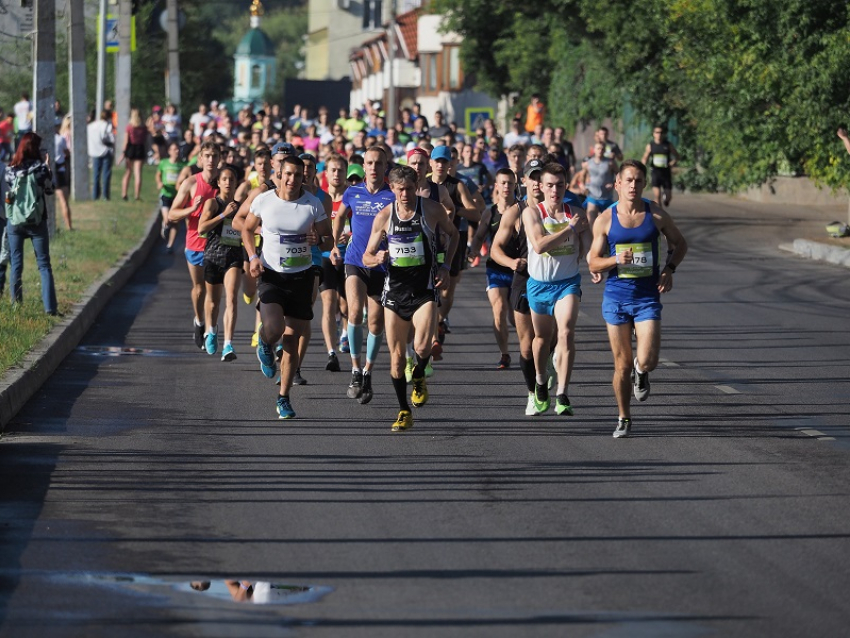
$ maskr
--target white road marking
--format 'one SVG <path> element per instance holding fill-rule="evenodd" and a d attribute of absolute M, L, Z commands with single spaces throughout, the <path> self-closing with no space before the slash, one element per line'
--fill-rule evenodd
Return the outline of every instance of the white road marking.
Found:
<path fill-rule="evenodd" d="M 674 362 L 667 359 L 661 358 L 660 357 L 659 362 L 660 364 L 666 367 L 680 367 L 680 365 Z"/>
<path fill-rule="evenodd" d="M 809 436 L 816 437 L 825 437 L 824 433 L 817 430 L 806 428 L 794 428 L 801 433 Z"/>
<path fill-rule="evenodd" d="M 836 440 L 835 437 L 834 437 L 825 436 L 818 439 L 821 441 L 834 441 Z"/>
<path fill-rule="evenodd" d="M 724 393 L 729 394 L 739 394 L 740 391 L 730 386 L 726 385 L 718 385 L 714 387 L 716 388 Z"/>

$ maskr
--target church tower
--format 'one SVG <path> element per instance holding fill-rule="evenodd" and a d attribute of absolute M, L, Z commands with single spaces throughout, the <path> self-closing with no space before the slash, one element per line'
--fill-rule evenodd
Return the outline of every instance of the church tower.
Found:
<path fill-rule="evenodd" d="M 235 82 L 233 98 L 237 107 L 249 102 L 260 103 L 267 94 L 275 89 L 276 81 L 276 64 L 275 47 L 265 32 L 259 27 L 264 12 L 261 0 L 253 0 L 250 10 L 250 30 L 243 38 L 237 48 L 235 55 Z"/>

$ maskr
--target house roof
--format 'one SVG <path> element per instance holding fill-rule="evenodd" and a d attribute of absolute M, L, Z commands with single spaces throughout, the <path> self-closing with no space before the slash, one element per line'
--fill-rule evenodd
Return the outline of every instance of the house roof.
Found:
<path fill-rule="evenodd" d="M 254 57 L 276 57 L 275 47 L 269 37 L 261 29 L 254 27 L 243 37 L 236 50 L 236 55 L 242 55 Z"/>
<path fill-rule="evenodd" d="M 420 9 L 415 9 L 396 16 L 395 31 L 399 49 L 404 57 L 409 60 L 416 60 L 418 56 L 417 40 L 418 36 L 418 18 L 421 13 Z M 365 52 L 372 46 L 383 43 L 382 54 L 386 55 L 387 30 L 391 27 L 390 23 L 385 23 L 383 32 L 365 41 L 352 51 L 349 59 L 353 61 L 365 57 Z"/>

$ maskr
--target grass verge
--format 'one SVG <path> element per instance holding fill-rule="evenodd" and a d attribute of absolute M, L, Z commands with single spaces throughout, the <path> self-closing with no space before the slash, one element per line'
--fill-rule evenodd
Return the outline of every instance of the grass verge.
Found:
<path fill-rule="evenodd" d="M 114 167 L 111 192 L 113 196 L 111 201 L 71 202 L 73 232 L 65 232 L 62 217 L 57 205 L 56 217 L 59 230 L 50 242 L 50 254 L 60 315 L 67 314 L 74 304 L 80 302 L 86 290 L 135 246 L 147 231 L 147 221 L 158 203 L 153 167 L 144 166 L 141 202 L 120 200 L 120 179 L 123 174 L 123 167 Z M 40 276 L 30 243 L 26 241 L 23 280 L 23 304 L 12 304 L 7 273 L 7 284 L 0 301 L 0 374 L 19 364 L 28 352 L 49 333 L 50 329 L 62 319 L 44 314 L 41 298 Z"/>

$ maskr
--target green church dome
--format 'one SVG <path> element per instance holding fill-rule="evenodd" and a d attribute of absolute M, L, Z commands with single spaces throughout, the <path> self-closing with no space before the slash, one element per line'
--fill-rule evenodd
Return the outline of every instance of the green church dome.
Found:
<path fill-rule="evenodd" d="M 242 39 L 236 50 L 236 55 L 242 55 L 254 57 L 275 57 L 275 47 L 269 37 L 260 28 L 252 28 Z"/>

